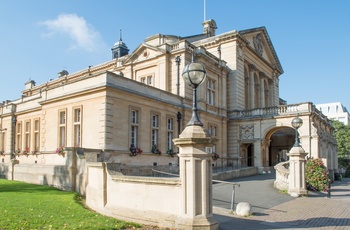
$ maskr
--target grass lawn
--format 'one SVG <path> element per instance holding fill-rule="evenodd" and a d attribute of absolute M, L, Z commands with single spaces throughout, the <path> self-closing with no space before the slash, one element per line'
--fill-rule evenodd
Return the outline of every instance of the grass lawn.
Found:
<path fill-rule="evenodd" d="M 46 186 L 36 185 L 15 181 L 0 179 L 0 229 L 88 229 L 112 229 L 137 228 L 141 226 L 137 224 L 129 223 L 110 218 L 89 210 L 84 207 L 84 199 L 76 193 L 62 191 L 52 187 Z"/>

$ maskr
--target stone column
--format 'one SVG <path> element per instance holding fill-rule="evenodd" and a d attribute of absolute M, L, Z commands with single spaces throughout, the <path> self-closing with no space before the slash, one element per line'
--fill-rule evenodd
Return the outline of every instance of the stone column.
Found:
<path fill-rule="evenodd" d="M 182 191 L 181 204 L 181 215 L 178 220 L 177 227 L 181 229 L 218 229 L 218 224 L 213 217 L 212 204 L 212 179 L 211 154 L 205 153 L 205 147 L 211 147 L 216 141 L 216 139 L 209 136 L 201 126 L 187 126 L 181 134 L 179 138 L 172 141 L 179 147 L 180 173 Z"/>
<path fill-rule="evenodd" d="M 260 108 L 264 108 L 265 106 L 265 89 L 264 87 L 265 83 L 264 85 L 265 79 L 264 81 L 265 75 L 264 73 L 260 73 Z"/>
<path fill-rule="evenodd" d="M 255 96 L 255 86 L 254 75 L 255 67 L 254 65 L 250 65 L 249 80 L 249 109 L 254 109 L 255 107 L 255 100 L 254 102 Z"/>
<path fill-rule="evenodd" d="M 306 163 L 305 157 L 307 154 L 302 147 L 298 146 L 297 147 L 293 147 L 287 155 L 289 156 L 289 169 L 290 171 L 288 179 L 289 181 L 288 194 L 289 194 L 294 197 L 297 197 L 307 195 L 308 191 L 307 193 L 305 178 L 305 161 Z"/>

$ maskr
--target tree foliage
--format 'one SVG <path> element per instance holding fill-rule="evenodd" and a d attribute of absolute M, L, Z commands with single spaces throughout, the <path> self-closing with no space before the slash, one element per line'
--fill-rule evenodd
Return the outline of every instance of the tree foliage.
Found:
<path fill-rule="evenodd" d="M 345 125 L 341 122 L 337 121 L 332 121 L 333 127 L 335 128 L 334 132 L 334 136 L 337 142 L 338 146 L 338 151 L 339 163 L 342 164 L 344 160 L 349 159 L 350 155 L 350 125 Z M 342 165 L 345 166 L 347 165 Z"/>

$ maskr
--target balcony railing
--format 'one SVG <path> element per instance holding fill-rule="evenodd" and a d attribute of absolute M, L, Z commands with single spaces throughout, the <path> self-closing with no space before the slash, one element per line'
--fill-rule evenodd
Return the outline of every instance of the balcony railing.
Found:
<path fill-rule="evenodd" d="M 291 115 L 303 113 L 314 113 L 318 116 L 323 120 L 324 120 L 329 123 L 329 119 L 318 110 L 313 103 L 307 102 L 309 103 L 303 103 L 286 105 L 282 105 L 274 107 L 259 108 L 250 110 L 235 111 L 231 111 L 230 113 L 230 117 L 234 119 L 240 119 L 250 117 L 261 117 L 278 116 Z"/>

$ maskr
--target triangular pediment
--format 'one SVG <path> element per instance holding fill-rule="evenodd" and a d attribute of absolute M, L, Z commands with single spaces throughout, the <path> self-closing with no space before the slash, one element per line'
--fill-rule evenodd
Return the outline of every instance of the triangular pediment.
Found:
<path fill-rule="evenodd" d="M 124 64 L 141 62 L 164 54 L 166 51 L 160 48 L 152 46 L 148 44 L 144 43 L 142 43 L 132 52 L 124 62 Z"/>
<path fill-rule="evenodd" d="M 252 50 L 253 50 L 266 61 L 272 66 L 276 66 L 276 67 L 281 73 L 282 75 L 283 71 L 283 70 L 279 60 L 272 43 L 265 27 L 261 27 L 257 28 L 239 31 L 239 34 L 243 37 L 248 41 L 248 44 Z"/>

